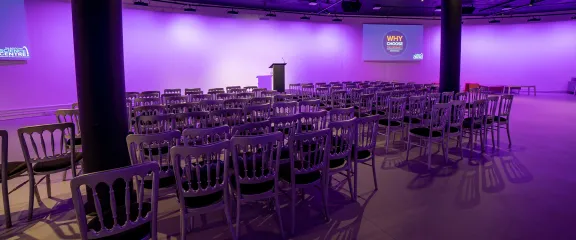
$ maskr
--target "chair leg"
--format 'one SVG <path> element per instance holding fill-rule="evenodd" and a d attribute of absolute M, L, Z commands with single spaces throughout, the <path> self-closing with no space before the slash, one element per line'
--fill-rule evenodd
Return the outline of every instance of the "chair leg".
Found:
<path fill-rule="evenodd" d="M 282 221 L 281 212 L 278 196 L 277 194 L 274 199 L 276 211 L 278 218 L 279 226 L 282 238 L 283 239 L 285 239 L 285 234 Z"/>
<path fill-rule="evenodd" d="M 354 185 L 354 189 L 353 200 L 356 201 L 357 201 L 358 194 L 357 192 L 358 174 L 358 165 L 357 161 L 354 161 L 353 168 Z"/>
<path fill-rule="evenodd" d="M 470 149 L 469 160 L 470 162 L 473 158 L 474 146 L 474 129 L 471 129 L 470 133 L 470 137 L 469 141 Z"/>
<path fill-rule="evenodd" d="M 460 149 L 461 160 L 463 160 L 464 159 L 463 154 L 463 148 L 462 144 L 463 138 L 463 132 L 461 132 L 458 140 L 458 144 Z"/>
<path fill-rule="evenodd" d="M 510 129 L 509 123 L 506 123 L 506 129 L 508 137 L 509 143 L 509 148 L 511 148 L 512 144 L 511 140 Z"/>
<path fill-rule="evenodd" d="M 239 236 L 240 230 L 240 219 L 241 207 L 241 203 L 240 199 L 238 199 L 236 201 L 236 232 L 235 234 L 237 238 L 240 238 L 240 234 Z M 239 198 L 239 196 L 237 197 Z"/>
<path fill-rule="evenodd" d="M 445 163 L 448 163 L 448 159 L 447 146 L 447 142 L 446 144 L 443 138 L 441 143 L 442 145 L 442 149 L 445 161 Z"/>
<path fill-rule="evenodd" d="M 62 181 L 66 181 L 66 179 L 67 171 L 63 171 Z"/>
<path fill-rule="evenodd" d="M 52 197 L 51 192 L 51 186 L 50 175 L 48 175 L 50 174 L 46 175 L 46 179 L 45 182 L 46 180 L 47 192 L 48 198 L 51 198 Z"/>
<path fill-rule="evenodd" d="M 500 129 L 500 124 L 498 124 L 496 125 L 497 137 L 497 145 L 499 149 L 500 147 L 500 133 L 501 127 Z"/>
<path fill-rule="evenodd" d="M 407 150 L 406 155 L 406 160 L 407 162 L 409 158 L 409 154 L 411 145 L 411 140 L 410 136 L 408 136 L 407 141 L 407 147 L 408 145 L 406 152 Z"/>
<path fill-rule="evenodd" d="M 387 155 L 388 151 L 390 138 L 390 130 L 388 126 L 386 129 L 386 147 L 385 152 Z"/>
<path fill-rule="evenodd" d="M 322 183 L 322 195 L 323 201 L 326 220 L 327 221 L 329 221 L 329 217 L 328 202 L 328 192 L 327 177 L 323 176 Z"/>
<path fill-rule="evenodd" d="M 224 208 L 227 224 L 228 224 L 230 229 L 230 233 L 232 234 L 232 239 L 237 239 L 234 232 L 231 216 L 231 209 L 229 193 L 227 189 L 225 189 L 225 193 L 224 200 L 225 208 Z"/>
<path fill-rule="evenodd" d="M 372 156 L 372 166 L 373 174 L 373 178 L 375 189 L 376 190 L 378 190 L 377 178 L 376 171 L 375 156 Z M 358 196 L 357 192 L 357 188 L 355 188 L 356 196 Z M 355 185 L 357 181 L 355 178 Z M 355 173 L 356 175 L 356 172 Z"/>
<path fill-rule="evenodd" d="M 3 184 L 2 185 L 3 205 L 6 224 L 5 223 L 5 228 L 12 228 L 11 215 L 9 203 L 8 188 L 8 184 L 6 179 L 4 179 L 1 184 Z"/>
<path fill-rule="evenodd" d="M 350 169 L 348 170 L 347 171 L 347 177 L 348 185 L 350 193 L 351 200 L 354 201 L 355 195 L 354 190 L 352 186 L 352 182 L 351 171 Z"/>
<path fill-rule="evenodd" d="M 431 167 L 431 163 L 432 149 L 431 150 L 432 146 L 431 141 L 429 138 L 427 145 L 428 162 L 428 168 L 430 171 Z"/>
<path fill-rule="evenodd" d="M 180 239 L 186 239 L 187 228 L 186 219 L 186 214 L 181 211 L 180 214 Z"/>
<path fill-rule="evenodd" d="M 29 202 L 28 217 L 28 221 L 31 221 L 33 216 L 34 199 L 35 191 L 35 180 L 33 175 L 29 174 Z"/>
<path fill-rule="evenodd" d="M 495 144 L 494 129 L 494 125 L 493 123 L 490 127 L 491 136 L 492 144 L 492 148 L 495 148 L 496 145 Z"/>
<path fill-rule="evenodd" d="M 295 216 L 296 198 L 296 193 L 295 184 L 291 184 L 291 205 L 290 203 L 291 211 L 291 231 L 291 235 L 294 235 L 295 231 L 295 227 L 296 221 Z"/>

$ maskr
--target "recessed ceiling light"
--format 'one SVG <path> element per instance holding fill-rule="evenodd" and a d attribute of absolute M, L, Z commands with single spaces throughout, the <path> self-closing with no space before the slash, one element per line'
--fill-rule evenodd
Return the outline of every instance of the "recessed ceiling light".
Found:
<path fill-rule="evenodd" d="M 540 18 L 533 17 L 527 20 L 529 22 L 537 22 L 541 21 L 541 18 Z"/>
<path fill-rule="evenodd" d="M 148 6 L 149 4 L 140 0 L 137 1 L 136 2 L 135 0 L 134 5 L 141 6 Z"/>
<path fill-rule="evenodd" d="M 494 19 L 492 20 L 491 20 L 488 22 L 492 24 L 496 23 L 500 23 L 500 20 Z"/>
<path fill-rule="evenodd" d="M 309 3 L 309 5 L 314 6 L 318 4 L 316 1 L 317 0 L 310 0 Z"/>
<path fill-rule="evenodd" d="M 382 8 L 381 5 L 377 4 L 373 7 L 373 10 L 380 10 Z"/>
<path fill-rule="evenodd" d="M 226 13 L 231 14 L 235 15 L 240 13 L 239 12 L 234 10 L 230 10 Z"/>
<path fill-rule="evenodd" d="M 441 12 L 442 10 L 441 6 L 437 6 L 434 11 L 437 12 Z"/>
<path fill-rule="evenodd" d="M 299 19 L 304 20 L 310 20 L 310 17 L 303 15 L 305 16 L 303 16 Z"/>
<path fill-rule="evenodd" d="M 507 11 L 512 10 L 512 7 L 508 5 L 506 7 L 505 5 L 502 9 L 502 11 Z"/>
<path fill-rule="evenodd" d="M 529 6 L 533 6 L 536 1 L 534 0 L 530 0 Z"/>

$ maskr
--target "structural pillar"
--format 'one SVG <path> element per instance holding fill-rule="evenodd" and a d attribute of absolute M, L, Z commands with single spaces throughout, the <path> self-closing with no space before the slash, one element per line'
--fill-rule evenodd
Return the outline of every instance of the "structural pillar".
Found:
<path fill-rule="evenodd" d="M 461 53 L 461 40 L 462 18 L 462 0 L 442 0 L 441 37 L 440 71 L 440 92 L 450 91 L 459 92 L 460 90 L 460 75 Z"/>
<path fill-rule="evenodd" d="M 122 0 L 72 0 L 72 12 L 76 79 L 82 143 L 83 159 L 82 165 L 83 173 L 89 173 L 122 167 L 131 165 L 127 149 L 126 138 L 128 131 L 127 123 L 128 118 L 126 109 L 123 52 L 122 13 Z M 102 195 L 106 196 L 105 190 L 98 190 L 99 195 L 104 199 Z M 92 202 L 90 198 L 87 206 L 87 212 L 93 209 L 88 205 Z"/>

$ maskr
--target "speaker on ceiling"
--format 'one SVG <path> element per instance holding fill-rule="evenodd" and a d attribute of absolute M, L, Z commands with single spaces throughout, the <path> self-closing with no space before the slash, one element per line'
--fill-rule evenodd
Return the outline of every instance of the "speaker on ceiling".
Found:
<path fill-rule="evenodd" d="M 356 1 L 342 1 L 341 6 L 344 12 L 359 12 L 360 8 L 361 8 L 362 4 L 359 0 L 354 0 Z"/>

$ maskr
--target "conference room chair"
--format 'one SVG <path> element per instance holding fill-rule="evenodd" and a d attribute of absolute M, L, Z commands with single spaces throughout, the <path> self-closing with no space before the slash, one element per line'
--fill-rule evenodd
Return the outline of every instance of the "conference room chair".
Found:
<path fill-rule="evenodd" d="M 138 98 L 134 99 L 134 105 L 135 107 L 140 106 L 159 105 L 163 104 L 161 98 Z"/>
<path fill-rule="evenodd" d="M 226 88 L 226 92 L 229 93 L 230 93 L 231 90 L 236 89 L 241 89 L 241 86 L 227 86 Z"/>
<path fill-rule="evenodd" d="M 126 107 L 127 125 L 129 133 L 133 132 L 133 123 L 135 123 L 135 121 L 133 113 L 133 108 L 132 101 L 128 100 L 126 100 Z"/>
<path fill-rule="evenodd" d="M 353 118 L 348 120 L 334 122 L 330 122 L 328 126 L 332 135 L 330 144 L 331 148 L 328 157 L 328 186 L 331 186 L 332 176 L 338 174 L 343 175 L 348 183 L 349 192 L 352 200 L 356 197 L 352 185 L 352 174 L 351 176 L 353 156 L 352 152 L 356 137 L 357 119 Z"/>
<path fill-rule="evenodd" d="M 237 94 L 237 98 L 242 99 L 250 99 L 255 97 L 255 94 L 252 92 L 245 92 L 243 93 L 239 93 Z"/>
<path fill-rule="evenodd" d="M 163 104 L 165 105 L 169 105 L 176 104 L 184 103 L 188 102 L 188 97 L 186 96 L 164 96 L 163 100 Z"/>
<path fill-rule="evenodd" d="M 140 93 L 139 98 L 160 98 L 161 96 L 161 95 L 160 91 L 144 91 Z"/>
<path fill-rule="evenodd" d="M 289 116 L 298 113 L 298 102 L 294 101 L 287 101 L 283 102 L 274 102 L 272 105 L 273 112 L 272 115 L 275 116 Z"/>
<path fill-rule="evenodd" d="M 184 170 L 176 172 L 177 193 L 180 211 L 180 239 L 186 239 L 186 236 L 193 226 L 193 217 L 217 211 L 223 210 L 225 214 L 227 223 L 233 239 L 237 239 L 234 231 L 232 222 L 229 186 L 229 163 L 228 159 L 230 146 L 230 141 L 225 140 L 209 145 L 181 146 L 177 146 L 171 149 L 170 153 L 174 162 L 175 168 Z"/>
<path fill-rule="evenodd" d="M 320 100 L 316 99 L 303 99 L 303 100 L 299 102 L 299 112 L 315 112 L 320 111 L 320 104 L 321 104 Z"/>
<path fill-rule="evenodd" d="M 281 153 L 280 159 L 281 163 L 289 161 L 290 157 L 290 153 L 288 147 L 288 139 L 293 136 L 298 132 L 300 132 L 300 114 L 293 114 L 295 115 L 279 116 L 272 116 L 269 120 L 271 124 L 271 129 L 274 133 L 274 131 L 283 133 L 284 139 L 284 144 L 281 149 Z"/>
<path fill-rule="evenodd" d="M 255 105 L 268 104 L 272 104 L 272 97 L 255 97 L 251 99 L 250 100 L 248 105 Z"/>
<path fill-rule="evenodd" d="M 225 93 L 224 89 L 222 88 L 212 88 L 214 89 L 209 89 L 207 93 L 207 94 L 212 95 L 212 98 L 215 99 L 216 99 L 216 95 L 218 94 Z"/>
<path fill-rule="evenodd" d="M 188 103 L 178 103 L 167 105 L 165 108 L 165 112 L 168 113 L 176 114 L 177 113 L 184 113 L 188 112 L 199 111 L 201 110 L 199 104 L 200 103 L 190 103 L 186 102 Z"/>
<path fill-rule="evenodd" d="M 158 174 L 159 188 L 173 188 L 176 183 L 174 175 L 174 169 L 178 169 L 173 166 L 169 150 L 174 146 L 178 146 L 180 142 L 181 132 L 172 130 L 155 134 L 131 134 L 126 137 L 126 141 L 131 162 L 132 165 L 136 165 L 149 162 L 152 162 L 158 165 L 159 169 Z M 143 187 L 145 189 L 152 189 L 152 181 L 149 179 L 145 179 Z"/>
<path fill-rule="evenodd" d="M 8 192 L 8 181 L 11 179 L 22 176 L 26 176 L 23 173 L 27 171 L 27 166 L 25 162 L 21 161 L 12 161 L 8 162 L 8 141 L 9 143 L 8 132 L 5 130 L 0 130 L 1 145 L 0 154 L 0 166 L 1 170 L 0 175 L 0 181 L 2 185 L 3 206 L 5 223 L 5 228 L 11 228 L 12 226 L 10 207 L 9 194 L 24 185 L 22 184 L 19 185 L 12 190 Z"/>
<path fill-rule="evenodd" d="M 218 99 L 220 100 L 201 100 L 199 103 L 200 109 L 203 111 L 208 111 L 208 112 L 216 110 L 224 109 L 224 100 Z"/>
<path fill-rule="evenodd" d="M 293 84 L 289 84 L 289 87 L 287 93 L 289 94 L 296 95 L 300 95 L 302 88 L 301 84 L 300 83 L 297 83 Z"/>
<path fill-rule="evenodd" d="M 160 115 L 141 115 L 136 117 L 136 125 L 135 134 L 149 134 L 162 133 L 171 131 L 175 130 L 175 119 L 173 114 L 164 114 Z"/>
<path fill-rule="evenodd" d="M 366 117 L 372 115 L 373 112 L 373 108 L 375 100 L 375 94 L 363 94 L 360 96 L 360 100 L 358 104 L 359 105 L 353 105 L 356 110 L 356 116 L 359 117 Z"/>
<path fill-rule="evenodd" d="M 402 133 L 402 136 L 406 136 L 403 134 L 410 129 L 414 127 L 422 125 L 424 121 L 424 117 L 426 113 L 426 104 L 428 100 L 426 96 L 409 96 L 405 116 L 403 121 L 406 128 Z"/>
<path fill-rule="evenodd" d="M 395 134 L 391 141 L 394 141 L 396 132 L 403 131 L 404 127 L 403 121 L 405 117 L 406 105 L 406 99 L 402 97 L 400 98 L 390 97 L 386 102 L 381 104 L 387 105 L 387 107 L 382 109 L 384 110 L 378 112 L 381 117 L 379 121 L 379 126 L 385 128 L 385 132 L 379 132 L 386 136 L 386 144 L 385 151 L 387 154 L 390 142 L 390 134 Z"/>
<path fill-rule="evenodd" d="M 164 89 L 164 94 L 174 94 L 181 95 L 181 89 Z"/>
<path fill-rule="evenodd" d="M 247 89 L 245 90 L 249 93 L 253 91 L 253 90 L 259 88 L 256 86 L 245 86 L 244 89 Z"/>
<path fill-rule="evenodd" d="M 498 104 L 500 99 L 500 95 L 490 95 L 486 97 L 487 103 L 487 107 L 486 124 L 485 139 L 487 142 L 488 136 L 488 132 L 489 130 L 491 134 L 492 146 L 494 149 L 496 146 L 495 142 L 496 140 L 494 133 L 496 129 L 494 122 L 498 114 Z"/>
<path fill-rule="evenodd" d="M 357 118 L 356 136 L 355 143 L 352 150 L 353 154 L 354 165 L 352 169 L 352 172 L 354 176 L 354 200 L 358 200 L 358 175 L 360 174 L 360 170 L 358 167 L 358 163 L 372 167 L 372 177 L 374 180 L 374 189 L 378 191 L 378 181 L 376 178 L 376 157 L 375 152 L 378 133 L 378 122 L 381 118 L 380 115 L 374 115 L 370 116 Z"/>
<path fill-rule="evenodd" d="M 382 92 L 377 92 L 375 95 L 375 109 L 374 113 L 377 114 L 381 115 L 384 114 L 384 113 L 389 106 L 389 102 L 391 95 L 391 91 L 380 91 Z"/>
<path fill-rule="evenodd" d="M 328 112 L 324 110 L 319 110 L 321 111 L 307 112 L 302 112 L 299 114 L 301 127 L 300 128 L 300 133 L 304 133 L 321 130 L 327 128 L 328 120 Z"/>
<path fill-rule="evenodd" d="M 448 92 L 442 92 L 441 94 L 441 98 L 440 103 L 449 103 L 453 100 L 454 96 L 454 92 L 452 91 Z"/>
<path fill-rule="evenodd" d="M 447 125 L 450 120 L 450 113 L 452 109 L 452 105 L 449 103 L 438 103 L 440 104 L 433 105 L 430 114 L 430 119 L 427 124 L 410 128 L 408 132 L 407 139 L 406 161 L 408 161 L 410 152 L 412 145 L 415 145 L 426 150 L 428 158 L 427 164 L 429 169 L 431 169 L 432 143 L 440 144 L 442 148 L 444 158 L 446 163 L 448 162 L 448 157 L 446 139 L 446 135 Z M 417 144 L 412 141 L 412 137 L 418 139 L 420 143 L 424 142 L 424 145 Z"/>
<path fill-rule="evenodd" d="M 508 146 L 511 147 L 512 145 L 510 131 L 510 114 L 513 100 L 514 96 L 512 95 L 502 95 L 500 99 L 498 110 L 498 115 L 494 119 L 494 123 L 496 128 L 497 134 L 497 143 L 498 149 L 500 146 L 500 133 L 501 127 L 505 129 L 507 133 L 509 144 Z"/>
<path fill-rule="evenodd" d="M 282 238 L 285 237 L 281 214 L 279 201 L 280 189 L 278 178 L 280 159 L 280 150 L 284 143 L 283 133 L 275 132 L 264 135 L 233 137 L 230 139 L 232 152 L 234 173 L 230 177 L 230 185 L 232 189 L 232 195 L 235 199 L 236 203 L 236 237 L 240 237 L 240 231 L 241 207 L 243 203 L 256 202 L 269 199 L 273 200 L 278 218 L 278 223 Z"/>
<path fill-rule="evenodd" d="M 318 82 L 314 84 L 318 87 L 319 86 L 325 86 L 323 87 L 327 86 L 327 83 L 325 82 Z"/>
<path fill-rule="evenodd" d="M 250 123 L 247 123 L 242 125 L 234 126 L 231 131 L 231 136 L 245 136 L 262 135 L 274 132 L 272 131 L 271 122 L 268 120 L 264 121 Z"/>
<path fill-rule="evenodd" d="M 184 129 L 191 128 L 204 128 L 208 127 L 210 120 L 210 116 L 209 112 L 201 111 L 192 111 L 194 112 L 178 113 L 174 114 L 175 128 L 182 132 Z"/>
<path fill-rule="evenodd" d="M 230 127 L 226 125 L 214 127 L 206 128 L 191 128 L 185 129 L 182 133 L 182 145 L 187 146 L 193 146 L 208 145 L 225 141 L 230 138 Z"/>
<path fill-rule="evenodd" d="M 337 91 L 332 91 L 330 94 L 331 105 L 333 109 L 336 108 L 345 108 L 349 105 L 347 103 L 348 99 L 347 96 L 347 92 L 344 90 L 335 90 Z"/>
<path fill-rule="evenodd" d="M 320 107 L 328 111 L 330 111 L 332 108 L 332 100 L 331 102 L 330 92 L 329 88 L 325 87 L 317 87 L 315 91 L 316 91 L 316 96 L 321 102 Z"/>
<path fill-rule="evenodd" d="M 235 99 L 230 99 L 224 100 L 223 104 L 225 109 L 238 108 L 242 109 L 244 106 L 248 105 L 249 101 L 249 99 L 245 98 L 233 98 Z M 247 93 L 250 94 L 252 93 Z"/>
<path fill-rule="evenodd" d="M 247 93 L 247 90 L 246 89 L 238 88 L 236 89 L 230 89 L 229 93 L 236 94 L 243 93 Z"/>
<path fill-rule="evenodd" d="M 132 101 L 140 96 L 140 93 L 138 92 L 126 92 L 126 99 L 132 100 Z"/>
<path fill-rule="evenodd" d="M 255 97 L 263 97 L 265 96 L 262 96 L 262 92 L 267 91 L 267 89 L 265 88 L 253 88 L 251 92 L 255 94 Z"/>
<path fill-rule="evenodd" d="M 209 126 L 218 126 L 227 125 L 231 127 L 238 125 L 244 124 L 244 110 L 241 108 L 231 108 L 229 109 L 222 109 L 218 110 L 210 111 L 210 122 Z"/>
<path fill-rule="evenodd" d="M 233 99 L 236 98 L 236 94 L 232 93 L 220 93 L 216 94 L 216 99 L 223 100 Z"/>
<path fill-rule="evenodd" d="M 82 175 L 71 180 L 70 187 L 80 235 L 83 240 L 92 239 L 157 239 L 158 192 L 159 180 L 159 165 L 150 161 L 146 163 Z M 86 213 L 85 202 L 81 189 L 82 185 L 86 188 L 97 189 L 93 194 L 95 213 Z M 143 191 L 137 191 L 142 189 L 145 184 L 150 184 L 151 193 L 149 198 L 144 198 Z"/>
<path fill-rule="evenodd" d="M 425 123 L 429 118 L 430 120 L 430 114 L 429 114 L 433 106 L 441 102 L 441 94 L 439 93 L 429 93 L 423 96 L 425 99 L 423 112 L 422 123 Z M 422 96 L 420 95 L 415 95 L 418 96 Z"/>
<path fill-rule="evenodd" d="M 57 109 L 55 113 L 58 123 L 70 122 L 74 124 L 76 132 L 76 136 L 71 136 L 69 132 L 65 132 L 66 147 L 69 148 L 71 144 L 74 144 L 76 148 L 76 151 L 82 151 L 81 131 L 80 127 L 79 118 L 79 109 Z M 63 173 L 63 180 L 66 180 L 66 170 Z"/>
<path fill-rule="evenodd" d="M 348 107 L 350 108 L 334 108 L 328 112 L 329 114 L 329 118 L 330 122 L 343 121 L 349 120 L 355 117 L 355 109 L 352 107 Z"/>
<path fill-rule="evenodd" d="M 213 99 L 213 95 L 209 94 L 192 94 L 190 95 L 189 96 L 189 102 L 199 102 L 203 100 L 211 100 Z"/>
<path fill-rule="evenodd" d="M 75 127 L 73 123 L 62 123 L 39 125 L 19 128 L 17 132 L 24 158 L 27 167 L 29 187 L 29 198 L 28 221 L 32 220 L 34 195 L 37 190 L 37 184 L 45 179 L 48 198 L 52 197 L 51 192 L 50 175 L 61 172 L 72 170 L 72 176 L 76 178 L 76 165 L 82 158 L 82 153 L 76 152 L 75 144 L 70 145 L 70 147 L 66 147 L 65 135 L 69 132 L 70 136 L 76 136 Z M 34 176 L 43 176 L 37 183 Z M 41 201 L 39 195 L 37 201 Z"/>
<path fill-rule="evenodd" d="M 352 91 L 351 90 L 356 88 L 357 86 L 357 84 L 351 83 L 344 83 L 344 90 L 348 91 Z"/>
<path fill-rule="evenodd" d="M 246 122 L 256 122 L 268 120 L 272 114 L 271 104 L 261 104 L 259 105 L 251 105 L 244 107 L 244 115 L 246 119 Z"/>
<path fill-rule="evenodd" d="M 450 139 L 455 137 L 457 141 L 457 146 L 460 149 L 461 159 L 463 159 L 462 141 L 463 139 L 463 123 L 465 115 L 465 102 L 457 100 L 451 101 L 452 107 L 451 115 L 446 134 L 446 144 L 449 144 Z"/>
<path fill-rule="evenodd" d="M 312 84 L 303 84 L 302 86 L 301 95 L 303 100 L 307 100 L 315 98 L 314 97 L 314 85 Z"/>
<path fill-rule="evenodd" d="M 296 95 L 288 94 L 282 94 L 278 93 L 280 94 L 273 95 L 273 101 L 274 103 L 279 102 L 294 101 L 294 96 Z"/>
<path fill-rule="evenodd" d="M 329 220 L 328 209 L 328 187 L 327 181 L 328 165 L 328 155 L 330 151 L 330 143 L 331 135 L 330 128 L 318 131 L 299 134 L 290 137 L 288 143 L 290 161 L 281 165 L 279 175 L 281 180 L 289 184 L 290 190 L 291 230 L 291 234 L 294 235 L 296 227 L 296 210 L 297 198 L 296 194 L 298 189 L 302 189 L 316 187 L 319 189 L 322 196 L 322 201 L 323 207 L 322 212 L 325 216 L 325 220 Z"/>
<path fill-rule="evenodd" d="M 265 90 L 267 91 L 263 91 L 260 93 L 261 97 L 273 97 L 274 95 L 281 94 L 279 93 L 275 90 Z"/>
<path fill-rule="evenodd" d="M 468 116 L 464 119 L 463 123 L 464 137 L 467 132 L 468 134 L 468 144 L 470 151 L 469 160 L 472 162 L 473 158 L 475 135 L 479 135 L 481 143 L 481 151 L 484 152 L 484 143 L 485 145 L 484 137 L 484 133 L 486 125 L 486 118 L 488 106 L 487 100 L 481 99 L 473 102 L 468 108 Z"/>
<path fill-rule="evenodd" d="M 348 91 L 347 97 L 348 99 L 346 101 L 346 107 L 355 106 L 359 106 L 361 101 L 361 97 L 364 91 L 365 90 L 357 88 L 353 88 L 349 90 Z"/>
<path fill-rule="evenodd" d="M 461 101 L 465 102 L 463 103 L 468 103 L 468 93 L 466 92 L 459 92 L 454 94 L 454 100 Z"/>

